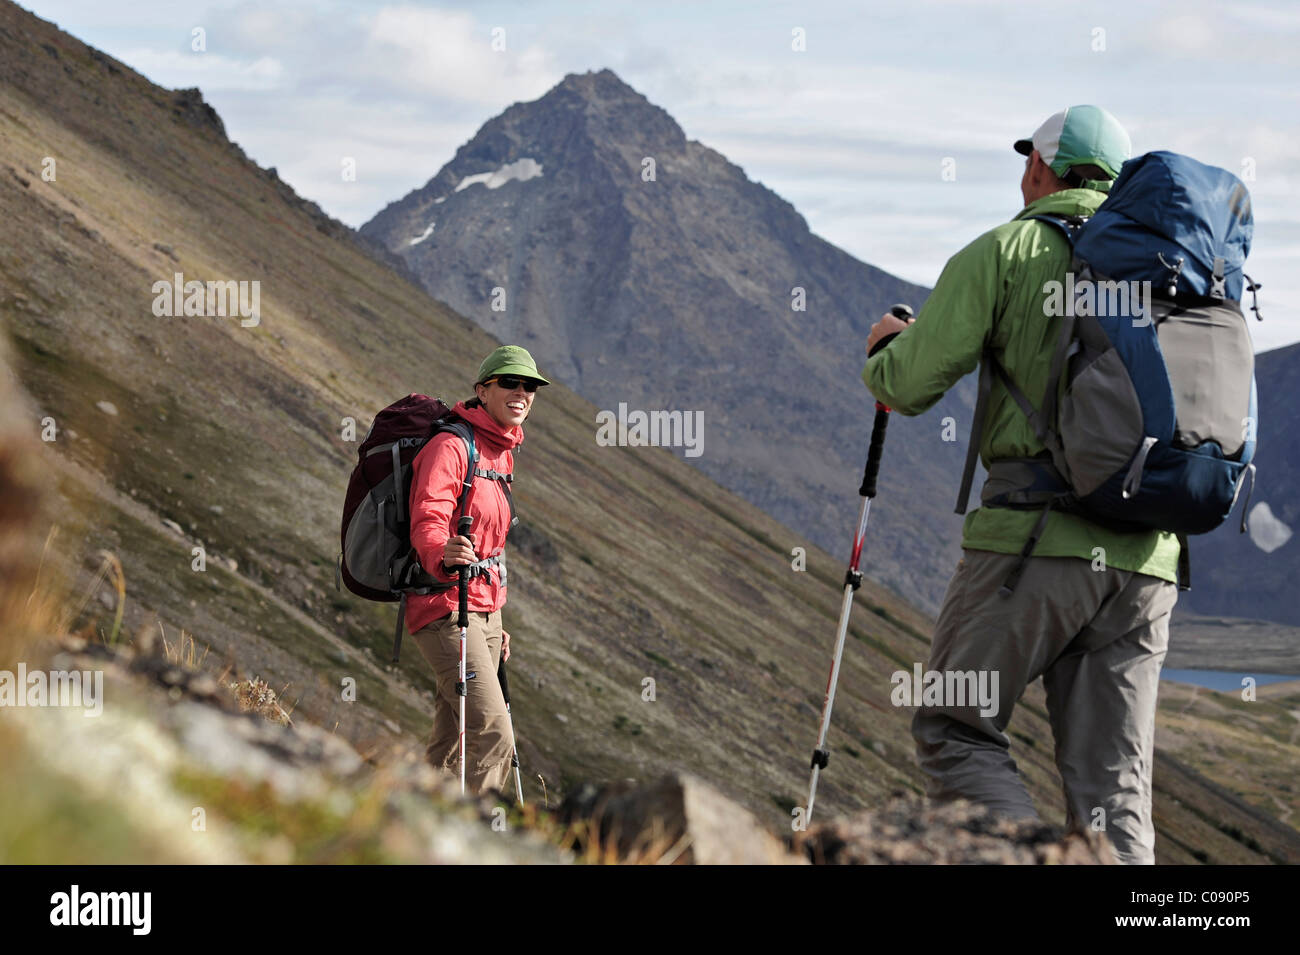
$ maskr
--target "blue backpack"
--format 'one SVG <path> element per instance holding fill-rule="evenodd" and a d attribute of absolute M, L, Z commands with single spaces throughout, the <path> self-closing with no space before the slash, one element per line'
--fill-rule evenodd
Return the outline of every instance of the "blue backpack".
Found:
<path fill-rule="evenodd" d="M 990 350 L 983 355 L 976 412 L 957 511 L 965 513 L 992 377 L 996 375 L 1025 414 L 1047 451 L 1034 458 L 992 460 L 980 500 L 984 506 L 1039 509 L 1043 512 L 1001 592 L 1010 594 L 1053 509 L 1076 514 L 1118 531 L 1164 530 L 1178 534 L 1180 543 L 1179 586 L 1190 588 L 1187 535 L 1207 533 L 1227 519 L 1248 473 L 1253 490 L 1257 411 L 1253 348 L 1241 305 L 1242 291 L 1250 291 L 1257 319 L 1256 284 L 1243 271 L 1253 229 L 1250 197 L 1243 183 L 1230 172 L 1161 150 L 1125 162 L 1107 198 L 1091 218 L 1035 216 L 1059 230 L 1073 248 L 1072 264 L 1059 289 L 1047 289 L 1049 316 L 1061 323 L 1044 398 L 1036 408 L 1015 384 Z"/>

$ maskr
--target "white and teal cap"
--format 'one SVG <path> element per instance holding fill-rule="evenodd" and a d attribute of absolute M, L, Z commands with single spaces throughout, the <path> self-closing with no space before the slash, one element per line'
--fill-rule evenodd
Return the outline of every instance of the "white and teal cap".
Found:
<path fill-rule="evenodd" d="M 1072 167 L 1094 165 L 1108 173 L 1111 179 L 1118 175 L 1121 167 L 1131 156 L 1131 142 L 1128 133 L 1111 113 L 1100 107 L 1080 104 L 1051 115 L 1033 134 L 1031 138 L 1017 141 L 1013 146 L 1018 153 L 1028 156 L 1035 149 L 1056 175 L 1072 182 L 1077 178 L 1082 185 L 1083 177 L 1067 175 Z"/>

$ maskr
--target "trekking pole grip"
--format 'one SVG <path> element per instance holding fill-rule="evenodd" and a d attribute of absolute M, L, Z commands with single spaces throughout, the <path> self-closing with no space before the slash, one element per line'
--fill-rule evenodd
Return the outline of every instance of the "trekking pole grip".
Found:
<path fill-rule="evenodd" d="M 885 438 L 889 420 L 890 409 L 881 403 L 877 402 L 867 461 L 860 491 L 861 496 L 872 498 L 877 495 L 877 481 Z"/>
<path fill-rule="evenodd" d="M 467 590 L 468 578 L 468 569 L 466 565 L 460 565 L 458 569 L 459 578 L 458 583 L 458 626 L 464 628 L 468 626 L 468 594 Z M 463 516 L 458 520 L 457 531 L 458 536 L 468 536 L 473 520 L 472 516 Z"/>
<path fill-rule="evenodd" d="M 895 317 L 906 322 L 914 317 L 912 309 L 906 304 L 900 303 L 892 306 L 889 313 Z M 882 337 L 869 349 L 868 356 L 870 358 L 883 349 L 900 333 L 892 332 Z"/>
<path fill-rule="evenodd" d="M 877 401 L 866 467 L 859 494 L 873 499 L 877 492 L 877 481 L 885 437 L 889 419 L 890 409 L 881 402 Z M 913 317 L 912 309 L 908 305 L 900 303 L 891 307 L 890 311 L 892 315 L 901 320 L 907 321 Z M 884 348 L 899 333 L 892 333 L 880 339 L 871 350 L 871 355 Z"/>
<path fill-rule="evenodd" d="M 505 704 L 509 707 L 510 701 L 510 694 L 505 659 L 500 659 L 497 674 L 502 691 Z"/>

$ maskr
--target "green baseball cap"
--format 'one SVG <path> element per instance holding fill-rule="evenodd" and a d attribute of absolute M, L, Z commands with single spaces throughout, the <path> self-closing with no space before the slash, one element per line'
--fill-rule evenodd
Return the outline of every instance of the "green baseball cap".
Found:
<path fill-rule="evenodd" d="M 541 385 L 547 385 L 551 383 L 539 374 L 534 360 L 527 350 L 517 345 L 504 345 L 495 349 L 485 358 L 480 366 L 475 383 L 481 383 L 490 378 L 498 376 L 513 376 L 535 380 Z"/>
<path fill-rule="evenodd" d="M 1029 138 L 1014 142 L 1014 150 L 1027 157 L 1035 149 L 1057 176 L 1070 180 L 1069 171 L 1073 166 L 1094 165 L 1109 173 L 1111 179 L 1117 177 L 1121 167 L 1131 156 L 1131 142 L 1128 133 L 1114 116 L 1102 107 L 1082 105 L 1068 108 L 1052 115 Z"/>

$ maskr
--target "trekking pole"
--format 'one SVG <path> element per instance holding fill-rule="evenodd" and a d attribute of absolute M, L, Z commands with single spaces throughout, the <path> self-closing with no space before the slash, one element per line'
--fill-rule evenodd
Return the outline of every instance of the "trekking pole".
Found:
<path fill-rule="evenodd" d="M 462 564 L 458 569 L 459 575 L 458 586 L 459 590 L 458 597 L 459 655 L 458 678 L 456 689 L 459 698 L 459 767 L 461 794 L 465 794 L 465 734 L 466 690 L 466 646 L 468 622 L 468 567 Z M 473 521 L 471 516 L 463 516 L 458 520 L 457 531 L 458 536 L 467 537 Z"/>
<path fill-rule="evenodd" d="M 877 480 L 890 409 L 879 401 L 875 402 L 876 409 L 863 481 L 859 490 L 862 503 L 848 569 L 844 579 L 844 590 L 838 629 L 823 707 L 817 744 L 812 757 L 809 790 L 805 822 L 811 822 L 819 773 L 828 764 L 829 752 L 825 746 L 849 621 L 854 593 L 861 585 L 862 577 L 859 567 L 869 517 L 870 505 L 877 492 Z M 911 307 L 897 303 L 890 310 L 895 317 L 906 320 L 912 316 Z M 869 357 L 888 344 L 895 333 L 883 338 L 872 348 Z"/>
<path fill-rule="evenodd" d="M 524 806 L 524 798 L 522 793 L 520 767 L 511 714 L 509 688 L 505 665 L 506 661 L 503 657 L 499 662 L 497 674 L 502 691 L 506 708 L 508 725 L 510 730 L 513 744 L 511 758 L 516 788 L 517 800 L 520 806 Z"/>

